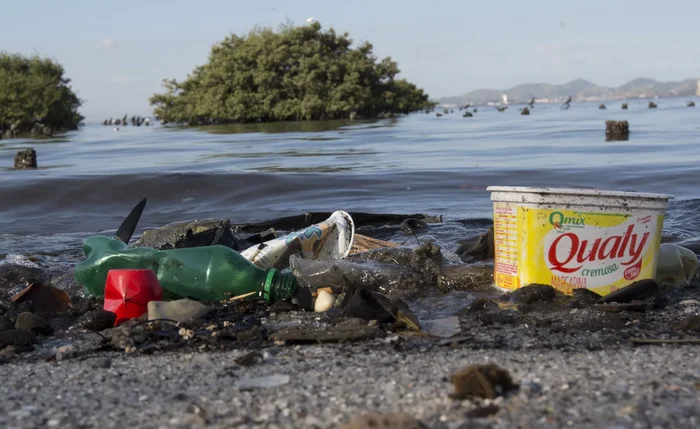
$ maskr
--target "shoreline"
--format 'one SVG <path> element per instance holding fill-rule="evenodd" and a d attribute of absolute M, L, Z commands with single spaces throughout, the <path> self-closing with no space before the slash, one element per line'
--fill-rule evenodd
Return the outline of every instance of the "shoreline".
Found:
<path fill-rule="evenodd" d="M 369 411 L 404 411 L 431 428 L 592 427 L 612 428 L 651 427 L 696 427 L 700 419 L 700 378 L 697 371 L 700 361 L 697 345 L 634 345 L 630 339 L 696 339 L 700 330 L 700 283 L 690 287 L 665 290 L 656 300 L 657 308 L 632 304 L 593 304 L 584 295 L 561 300 L 537 287 L 511 297 L 510 304 L 496 307 L 491 300 L 477 299 L 458 312 L 460 332 L 448 337 L 430 337 L 398 326 L 341 317 L 337 312 L 311 313 L 294 311 L 293 306 L 240 303 L 231 308 L 218 307 L 205 320 L 180 324 L 132 320 L 119 327 L 96 332 L 72 328 L 41 339 L 35 348 L 8 360 L 3 352 L 0 426 L 16 428 L 44 426 L 79 427 L 162 427 L 333 428 Z M 483 399 L 453 400 L 448 395 L 455 390 L 449 377 L 466 365 L 493 363 L 509 372 L 519 389 L 492 400 Z M 97 300 L 83 302 L 83 310 L 100 307 Z M 487 412 L 487 417 L 472 417 Z"/>

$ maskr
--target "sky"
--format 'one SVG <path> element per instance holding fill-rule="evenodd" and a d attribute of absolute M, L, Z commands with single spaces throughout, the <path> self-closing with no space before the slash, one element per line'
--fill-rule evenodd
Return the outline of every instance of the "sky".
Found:
<path fill-rule="evenodd" d="M 150 115 L 149 96 L 162 90 L 162 79 L 183 79 L 197 66 L 206 62 L 211 46 L 232 33 L 243 35 L 256 26 L 277 26 L 288 20 L 300 26 L 312 16 L 325 28 L 333 27 L 337 32 L 348 32 L 354 41 L 371 41 L 379 58 L 390 56 L 399 63 L 401 75 L 427 91 L 433 99 L 483 88 L 504 89 L 523 83 L 564 83 L 581 77 L 603 86 L 617 86 L 640 76 L 666 81 L 700 77 L 700 0 L 555 0 L 503 0 L 499 1 L 449 0 L 432 1 L 358 0 L 340 2 L 328 0 L 202 0 L 198 2 L 175 0 L 122 0 L 115 2 L 87 0 L 35 1 L 1 0 L 2 22 L 0 26 L 0 50 L 51 57 L 61 63 L 83 103 L 81 111 L 89 122 L 130 114 Z"/>

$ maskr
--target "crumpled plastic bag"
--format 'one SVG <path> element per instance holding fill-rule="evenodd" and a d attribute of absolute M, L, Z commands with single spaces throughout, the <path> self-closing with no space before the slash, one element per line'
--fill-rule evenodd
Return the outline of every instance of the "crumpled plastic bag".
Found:
<path fill-rule="evenodd" d="M 697 278 L 700 270 L 700 263 L 697 256 L 693 251 L 673 243 L 663 243 L 660 247 L 658 255 L 655 279 L 659 285 L 664 286 L 679 287 L 688 286 L 693 279 Z"/>
<path fill-rule="evenodd" d="M 386 294 L 391 296 L 401 284 L 402 280 L 405 279 L 409 270 L 405 266 L 384 264 L 372 261 L 362 262 L 354 262 L 346 260 L 313 260 L 305 259 L 299 255 L 292 255 L 289 259 L 290 269 L 301 285 L 314 289 L 328 287 L 332 288 L 336 293 L 340 293 L 348 283 L 367 288 L 372 291 Z"/>

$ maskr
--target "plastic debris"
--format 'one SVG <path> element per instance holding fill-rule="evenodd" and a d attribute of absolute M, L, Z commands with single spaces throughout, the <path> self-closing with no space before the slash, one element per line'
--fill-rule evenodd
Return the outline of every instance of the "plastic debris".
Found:
<path fill-rule="evenodd" d="M 130 248 L 120 240 L 105 236 L 94 236 L 86 239 L 84 243 L 86 259 L 75 267 L 76 278 L 90 293 L 98 296 L 104 294 L 104 286 L 108 272 L 112 269 L 153 269 L 161 287 L 176 297 L 197 299 L 203 301 L 219 301 L 252 292 L 256 292 L 264 299 L 272 302 L 292 298 L 297 299 L 301 308 L 312 308 L 310 292 L 304 288 L 297 287 L 296 279 L 290 274 L 281 273 L 274 269 L 264 269 L 257 267 L 234 250 L 220 245 L 166 250 L 158 250 L 146 247 Z M 146 311 L 146 300 L 141 314 Z"/>
<path fill-rule="evenodd" d="M 113 269 L 108 272 L 105 288 L 104 309 L 116 314 L 115 326 L 127 320 L 139 317 L 147 312 L 147 306 L 150 301 L 159 301 L 162 297 L 162 289 L 154 271 L 145 269 Z"/>
<path fill-rule="evenodd" d="M 436 337 L 449 338 L 461 332 L 459 318 L 455 316 L 445 318 L 432 320 L 423 320 L 421 323 L 421 330 L 428 334 Z"/>
<path fill-rule="evenodd" d="M 691 281 L 698 277 L 698 273 L 700 269 L 700 263 L 696 254 L 692 251 L 684 247 L 671 243 L 663 243 L 660 247 L 658 255 L 657 268 L 655 278 L 660 286 L 680 287 L 689 285 Z"/>
<path fill-rule="evenodd" d="M 343 211 L 335 211 L 326 221 L 318 223 L 286 236 L 265 242 L 242 251 L 241 255 L 259 267 L 282 269 L 289 266 L 289 259 L 291 255 L 300 255 L 305 259 L 328 259 L 332 260 L 341 259 L 347 256 L 351 250 L 354 242 L 355 230 L 353 219 L 349 214 Z"/>
<path fill-rule="evenodd" d="M 211 308 L 196 301 L 185 299 L 170 301 L 151 301 L 147 304 L 148 320 L 163 319 L 168 319 L 180 322 L 186 322 L 196 320 L 204 316 L 210 312 Z"/>

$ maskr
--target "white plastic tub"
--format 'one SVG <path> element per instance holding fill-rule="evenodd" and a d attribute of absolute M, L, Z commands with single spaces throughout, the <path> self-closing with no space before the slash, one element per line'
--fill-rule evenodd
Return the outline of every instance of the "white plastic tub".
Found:
<path fill-rule="evenodd" d="M 642 279 L 654 278 L 665 212 L 670 195 L 579 189 L 572 189 L 492 186 L 487 188 L 494 204 L 495 267 L 494 280 L 497 287 L 506 290 L 514 290 L 532 283 L 548 284 L 569 295 L 575 288 L 586 288 L 603 295 Z"/>

